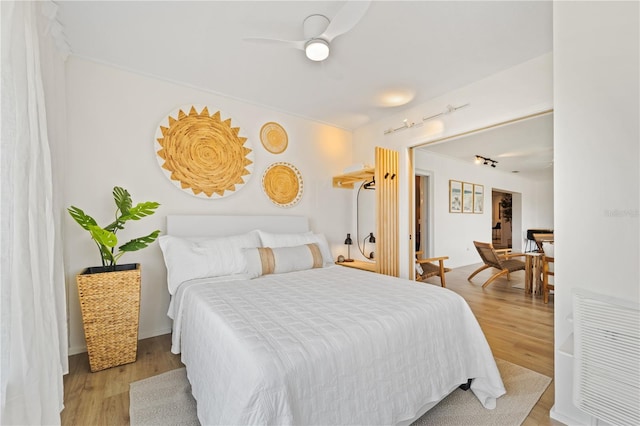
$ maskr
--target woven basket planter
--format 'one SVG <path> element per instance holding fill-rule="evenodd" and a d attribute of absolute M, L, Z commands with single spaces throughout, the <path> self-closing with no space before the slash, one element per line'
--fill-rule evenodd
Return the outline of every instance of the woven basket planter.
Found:
<path fill-rule="evenodd" d="M 115 272 L 95 272 L 104 268 L 88 268 L 76 277 L 91 371 L 94 372 L 136 361 L 137 352 L 141 273 L 140 264 L 118 265 Z"/>

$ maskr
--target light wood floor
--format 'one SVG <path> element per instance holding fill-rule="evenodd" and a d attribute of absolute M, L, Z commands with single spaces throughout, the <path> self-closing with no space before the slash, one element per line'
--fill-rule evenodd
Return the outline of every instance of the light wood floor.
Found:
<path fill-rule="evenodd" d="M 553 295 L 548 305 L 543 304 L 541 297 L 525 295 L 523 290 L 511 286 L 524 281 L 524 272 L 513 273 L 511 283 L 502 277 L 483 290 L 481 285 L 489 275 L 489 271 L 484 271 L 476 276 L 472 284 L 465 279 L 478 265 L 474 265 L 453 270 L 446 275 L 447 287 L 465 298 L 478 319 L 495 356 L 553 378 Z M 170 353 L 170 334 L 139 341 L 137 362 L 90 374 L 87 353 L 70 356 L 70 373 L 64 377 L 65 407 L 61 415 L 62 425 L 129 425 L 129 383 L 181 367 L 179 356 Z M 563 425 L 548 416 L 554 401 L 554 383 L 552 382 L 523 424 L 524 426 L 543 425 Z M 427 280 L 431 283 L 439 283 L 438 277 Z"/>
<path fill-rule="evenodd" d="M 498 279 L 482 290 L 482 285 L 492 274 L 492 270 L 485 270 L 474 277 L 472 282 L 467 281 L 467 277 L 481 264 L 452 269 L 446 274 L 447 288 L 463 296 L 471 308 L 485 334 L 494 356 L 553 378 L 554 374 L 554 297 L 550 296 L 548 304 L 544 304 L 541 296 L 525 295 L 523 288 L 513 288 L 517 285 L 524 287 L 524 271 L 511 274 L 511 282 L 504 277 Z M 524 426 L 543 425 L 563 425 L 548 416 L 554 402 L 554 384 L 553 380 L 523 424 Z M 439 277 L 431 277 L 427 282 L 439 284 Z"/>

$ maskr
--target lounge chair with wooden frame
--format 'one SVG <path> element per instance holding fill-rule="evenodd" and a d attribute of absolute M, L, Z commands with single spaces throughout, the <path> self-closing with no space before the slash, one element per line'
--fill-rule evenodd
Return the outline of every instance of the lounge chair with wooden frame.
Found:
<path fill-rule="evenodd" d="M 506 274 L 508 281 L 510 278 L 510 273 L 521 270 L 525 270 L 525 263 L 526 262 L 512 258 L 525 255 L 521 253 L 517 253 L 503 252 L 503 254 L 499 254 L 490 243 L 485 243 L 474 241 L 474 244 L 484 264 L 472 273 L 468 278 L 469 281 L 480 272 L 489 268 L 494 268 L 499 271 L 494 274 L 481 286 L 485 288 L 496 279 Z"/>
<path fill-rule="evenodd" d="M 444 261 L 450 258 L 447 256 L 442 257 L 437 257 L 421 259 L 416 259 L 416 281 L 425 282 L 427 278 L 434 276 L 439 276 L 440 278 L 441 287 L 446 288 L 445 273 L 450 271 L 452 269 L 444 267 Z"/>

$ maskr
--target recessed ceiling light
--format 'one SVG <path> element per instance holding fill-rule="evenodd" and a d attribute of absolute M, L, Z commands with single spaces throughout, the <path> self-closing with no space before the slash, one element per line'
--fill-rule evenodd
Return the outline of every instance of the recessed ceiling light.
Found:
<path fill-rule="evenodd" d="M 398 106 L 405 105 L 412 101 L 415 97 L 415 93 L 413 90 L 400 88 L 394 88 L 390 89 L 387 89 L 377 95 L 375 101 L 378 106 L 387 107 L 393 107 Z"/>
<path fill-rule="evenodd" d="M 514 170 L 513 172 L 512 170 L 512 173 L 516 173 L 516 174 L 520 172 L 518 170 Z"/>

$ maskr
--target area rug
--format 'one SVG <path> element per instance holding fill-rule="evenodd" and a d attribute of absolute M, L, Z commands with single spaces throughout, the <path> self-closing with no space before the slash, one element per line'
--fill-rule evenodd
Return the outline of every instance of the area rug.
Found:
<path fill-rule="evenodd" d="M 498 399 L 495 410 L 488 410 L 483 407 L 470 390 L 466 392 L 459 389 L 455 391 L 415 422 L 411 426 L 442 425 L 446 426 L 481 425 L 521 425 L 551 381 L 549 377 L 500 359 L 495 359 L 504 381 L 507 394 Z M 200 425 L 196 413 L 196 403 L 192 396 L 185 369 L 181 368 L 130 384 L 130 420 L 132 426 L 153 425 Z"/>

